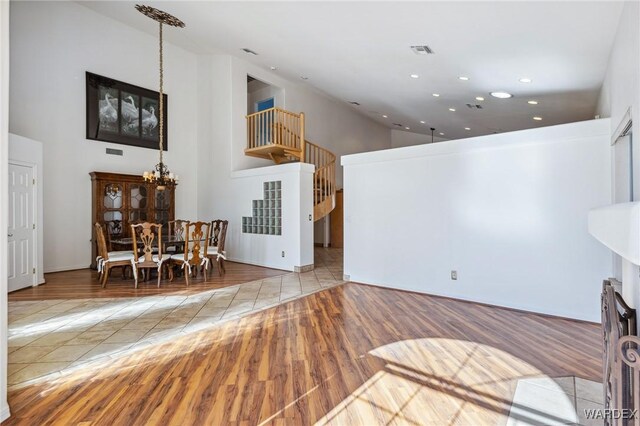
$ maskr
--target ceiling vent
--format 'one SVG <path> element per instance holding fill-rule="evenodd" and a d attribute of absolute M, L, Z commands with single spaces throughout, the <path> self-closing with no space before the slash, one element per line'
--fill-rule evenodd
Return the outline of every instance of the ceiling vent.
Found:
<path fill-rule="evenodd" d="M 419 55 L 423 55 L 434 54 L 434 52 L 429 46 L 425 45 L 417 45 L 413 46 L 410 46 L 411 50 L 416 54 Z"/>
<path fill-rule="evenodd" d="M 466 106 L 471 109 L 483 109 L 482 105 L 476 104 L 467 103 Z"/>
<path fill-rule="evenodd" d="M 358 106 L 362 105 L 358 102 L 354 101 L 349 101 L 348 103 L 352 105 Z"/>
<path fill-rule="evenodd" d="M 250 49 L 246 48 L 242 48 L 242 49 L 245 53 L 257 56 L 258 54 L 254 51 Z"/>
<path fill-rule="evenodd" d="M 403 125 L 399 123 L 392 123 L 394 126 L 403 127 Z"/>

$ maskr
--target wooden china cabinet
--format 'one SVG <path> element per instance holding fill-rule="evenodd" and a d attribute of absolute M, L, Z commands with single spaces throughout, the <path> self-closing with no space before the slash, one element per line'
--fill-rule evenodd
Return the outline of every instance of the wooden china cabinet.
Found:
<path fill-rule="evenodd" d="M 142 176 L 125 174 L 98 172 L 90 172 L 92 184 L 92 220 L 91 224 L 92 234 L 92 251 L 91 268 L 96 268 L 97 242 L 93 224 L 97 222 L 103 224 L 107 238 L 116 239 L 130 236 L 130 225 L 144 221 L 166 224 L 174 219 L 175 213 L 175 188 L 168 187 L 162 191 L 157 190 L 155 185 L 145 182 Z"/>

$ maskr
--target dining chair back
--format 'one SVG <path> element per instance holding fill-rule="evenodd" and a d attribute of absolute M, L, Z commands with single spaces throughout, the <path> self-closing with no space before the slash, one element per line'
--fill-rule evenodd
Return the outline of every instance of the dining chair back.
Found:
<path fill-rule="evenodd" d="M 177 253 L 171 256 L 171 262 L 180 264 L 185 271 L 184 272 L 186 283 L 189 284 L 189 276 L 193 272 L 192 267 L 196 267 L 195 272 L 200 265 L 203 269 L 205 280 L 207 279 L 207 273 L 209 262 L 207 255 L 207 248 L 210 235 L 210 223 L 198 221 L 199 222 L 188 222 L 184 227 L 185 231 L 184 240 L 184 252 L 180 254 Z"/>
<path fill-rule="evenodd" d="M 136 225 L 131 225 L 132 235 L 134 235 L 133 242 L 134 270 L 135 286 L 137 289 L 138 281 L 138 270 L 156 269 L 158 272 L 158 278 L 157 285 L 160 286 L 163 263 L 170 258 L 162 255 L 162 224 L 154 223 L 144 222 Z M 138 248 L 138 239 L 143 247 Z"/>
<path fill-rule="evenodd" d="M 103 288 L 105 287 L 109 277 L 111 269 L 114 267 L 123 267 L 123 279 L 125 276 L 125 269 L 129 266 L 133 266 L 134 256 L 131 251 L 115 252 L 108 252 L 103 226 L 99 223 L 94 224 L 98 248 L 98 257 L 97 261 L 98 267 L 98 271 Z"/>
<path fill-rule="evenodd" d="M 207 256 L 211 259 L 215 259 L 218 266 L 218 270 L 220 275 L 226 272 L 225 265 L 226 256 L 225 245 L 228 226 L 228 220 L 223 220 L 220 219 L 212 221 L 213 232 L 211 233 L 214 234 L 217 225 L 217 236 L 212 235 L 209 241 L 210 245 L 207 249 Z"/>

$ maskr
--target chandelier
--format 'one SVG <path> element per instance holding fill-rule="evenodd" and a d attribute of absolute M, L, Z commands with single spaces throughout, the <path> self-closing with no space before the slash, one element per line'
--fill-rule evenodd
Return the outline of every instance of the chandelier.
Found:
<path fill-rule="evenodd" d="M 181 28 L 185 26 L 183 22 L 177 18 L 165 12 L 149 6 L 141 5 L 136 5 L 135 8 L 140 12 L 159 23 L 159 163 L 155 167 L 153 171 L 144 171 L 143 176 L 145 181 L 156 185 L 157 189 L 161 191 L 166 189 L 166 187 L 172 187 L 178 184 L 178 176 L 169 171 L 168 167 L 163 161 L 164 139 L 164 111 L 163 88 L 163 24 Z"/>

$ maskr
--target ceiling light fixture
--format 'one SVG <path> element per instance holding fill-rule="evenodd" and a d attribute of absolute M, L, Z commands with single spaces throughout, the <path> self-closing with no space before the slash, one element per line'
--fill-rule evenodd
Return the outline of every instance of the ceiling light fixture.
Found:
<path fill-rule="evenodd" d="M 420 122 L 421 124 L 425 124 L 425 121 L 421 120 Z"/>
<path fill-rule="evenodd" d="M 439 135 L 444 136 L 445 134 L 446 133 L 440 132 Z"/>
<path fill-rule="evenodd" d="M 410 130 L 410 127 L 405 127 L 406 130 Z"/>
<path fill-rule="evenodd" d="M 483 97 L 479 96 L 475 98 L 477 101 L 483 101 L 486 99 Z"/>
<path fill-rule="evenodd" d="M 273 71 L 275 71 L 279 69 L 275 66 L 271 66 L 270 69 Z"/>
<path fill-rule="evenodd" d="M 136 5 L 135 8 L 141 13 L 159 23 L 159 78 L 157 134 L 158 134 L 159 158 L 159 162 L 155 166 L 155 170 L 143 172 L 143 177 L 145 181 L 155 185 L 158 191 L 164 191 L 168 185 L 169 188 L 178 185 L 179 176 L 169 171 L 168 167 L 163 161 L 165 120 L 164 105 L 163 82 L 163 25 L 167 25 L 180 28 L 184 28 L 185 24 L 179 19 L 165 12 L 149 6 L 143 5 Z M 153 118 L 153 108 L 150 108 L 151 115 Z"/>
<path fill-rule="evenodd" d="M 469 79 L 469 77 L 463 76 L 459 76 L 458 79 L 462 81 L 468 81 Z"/>
<path fill-rule="evenodd" d="M 542 117 L 536 116 L 535 117 L 534 115 L 533 120 L 540 121 L 542 120 Z"/>
<path fill-rule="evenodd" d="M 529 78 L 521 78 L 520 77 L 519 82 L 524 83 L 530 83 L 533 81 Z"/>
<path fill-rule="evenodd" d="M 470 130 L 472 130 L 468 127 L 463 128 L 468 131 Z"/>
<path fill-rule="evenodd" d="M 410 77 L 414 79 L 420 78 L 419 77 L 419 75 L 417 74 L 411 74 Z"/>
<path fill-rule="evenodd" d="M 449 111 L 454 112 L 457 110 L 454 108 L 449 108 Z"/>
<path fill-rule="evenodd" d="M 438 97 L 441 95 L 437 93 L 433 93 L 432 96 L 434 97 Z"/>
<path fill-rule="evenodd" d="M 501 99 L 507 99 L 512 97 L 513 95 L 509 93 L 505 92 L 498 91 L 496 92 L 492 92 L 490 93 L 493 97 Z"/>
<path fill-rule="evenodd" d="M 527 103 L 531 105 L 538 105 L 538 101 L 534 100 L 529 100 Z"/>
<path fill-rule="evenodd" d="M 384 114 L 381 116 L 384 118 L 388 118 L 388 116 Z"/>

